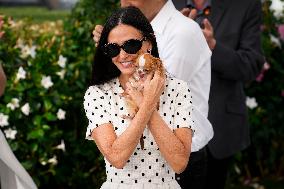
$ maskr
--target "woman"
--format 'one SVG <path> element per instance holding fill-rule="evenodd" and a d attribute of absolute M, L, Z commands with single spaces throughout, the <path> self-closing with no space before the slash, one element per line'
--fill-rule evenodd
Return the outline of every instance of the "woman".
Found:
<path fill-rule="evenodd" d="M 191 146 L 191 140 L 194 129 L 193 121 L 191 119 L 192 106 L 191 95 L 186 83 L 169 76 L 163 77 L 157 73 L 150 75 L 140 83 L 135 82 L 131 77 L 135 69 L 133 63 L 139 54 L 149 52 L 155 57 L 159 57 L 157 45 L 151 25 L 141 12 L 136 7 L 126 7 L 118 10 L 109 18 L 104 27 L 95 56 L 93 67 L 92 84 L 86 92 L 84 99 L 84 106 L 86 114 L 89 120 L 89 124 L 87 129 L 86 138 L 95 141 L 100 151 L 105 157 L 107 180 L 102 186 L 103 189 L 116 188 L 159 188 L 163 189 L 170 188 L 176 189 L 180 187 L 175 180 L 175 173 L 180 173 L 185 169 L 188 162 Z M 122 118 L 121 116 L 127 114 L 125 99 L 118 94 L 126 91 L 135 102 L 139 109 L 135 116 L 132 120 Z M 138 91 L 135 86 L 143 84 L 143 92 Z M 142 135 L 144 139 L 144 149 L 139 142 Z"/>

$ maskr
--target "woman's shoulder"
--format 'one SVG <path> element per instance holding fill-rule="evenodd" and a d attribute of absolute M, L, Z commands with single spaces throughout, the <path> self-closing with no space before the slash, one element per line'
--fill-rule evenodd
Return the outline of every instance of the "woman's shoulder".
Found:
<path fill-rule="evenodd" d="M 186 87 L 188 86 L 187 82 L 183 81 L 184 80 L 179 79 L 172 75 L 168 73 L 167 72 L 166 79 L 166 88 L 168 84 L 168 86 L 182 87 Z"/>
<path fill-rule="evenodd" d="M 100 94 L 104 94 L 108 92 L 110 90 L 115 87 L 117 81 L 115 80 L 117 79 L 113 79 L 109 81 L 102 84 L 89 86 L 85 93 L 85 97 L 90 95 L 92 96 L 96 95 L 96 96 Z"/>

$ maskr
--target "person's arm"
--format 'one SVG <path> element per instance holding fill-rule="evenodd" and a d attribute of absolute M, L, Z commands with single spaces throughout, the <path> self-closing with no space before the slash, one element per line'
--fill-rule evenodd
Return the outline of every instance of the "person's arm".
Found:
<path fill-rule="evenodd" d="M 94 129 L 92 133 L 92 137 L 94 140 L 100 151 L 103 155 L 109 162 L 110 164 L 119 169 L 122 169 L 125 165 L 130 156 L 132 155 L 147 124 L 153 111 L 147 103 L 143 103 L 135 116 L 125 131 L 118 137 L 115 133 L 112 124 L 109 123 L 101 125 Z"/>
<path fill-rule="evenodd" d="M 215 47 L 213 51 L 212 59 L 212 70 L 216 72 L 219 76 L 227 79 L 236 80 L 246 81 L 253 80 L 259 73 L 264 63 L 264 59 L 261 53 L 261 32 L 260 28 L 261 24 L 261 1 L 251 1 L 250 6 L 247 10 L 247 15 L 243 21 L 243 25 L 242 30 L 240 34 L 240 38 L 239 45 L 238 49 L 233 49 L 229 47 L 217 40 Z"/>
<path fill-rule="evenodd" d="M 4 92 L 6 84 L 6 77 L 3 69 L 1 63 L 0 65 L 0 96 L 2 96 Z"/>
<path fill-rule="evenodd" d="M 148 127 L 154 138 L 158 146 L 161 153 L 165 159 L 176 173 L 179 174 L 184 171 L 188 163 L 189 158 L 191 150 L 191 144 L 192 134 L 190 129 L 186 128 L 181 128 L 177 129 L 173 132 L 164 121 L 158 112 L 154 111 L 153 115 L 151 117 Z"/>

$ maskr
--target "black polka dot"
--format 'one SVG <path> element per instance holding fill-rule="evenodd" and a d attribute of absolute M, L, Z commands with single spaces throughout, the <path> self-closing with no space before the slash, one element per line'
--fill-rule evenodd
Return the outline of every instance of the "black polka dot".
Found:
<path fill-rule="evenodd" d="M 119 128 L 115 127 L 115 131 L 116 130 Z"/>
<path fill-rule="evenodd" d="M 158 162 L 158 159 L 156 159 L 156 162 Z"/>
<path fill-rule="evenodd" d="M 130 177 L 130 174 L 128 172 L 128 177 Z"/>
<path fill-rule="evenodd" d="M 148 152 L 149 155 L 151 155 L 151 152 Z"/>
<path fill-rule="evenodd" d="M 92 115 L 94 115 L 94 112 L 92 112 Z"/>
<path fill-rule="evenodd" d="M 142 172 L 142 176 L 145 176 L 144 172 L 143 174 Z"/>
<path fill-rule="evenodd" d="M 101 95 L 100 99 L 104 99 L 103 95 L 102 97 Z"/>
<path fill-rule="evenodd" d="M 162 182 L 164 182 L 164 178 L 162 178 Z"/>
<path fill-rule="evenodd" d="M 137 183 L 137 180 L 135 180 L 135 183 Z"/>
<path fill-rule="evenodd" d="M 103 118 L 103 115 L 100 115 L 101 118 Z"/>
<path fill-rule="evenodd" d="M 98 109 L 98 107 L 95 107 L 95 109 Z"/>
<path fill-rule="evenodd" d="M 123 107 L 121 107 L 120 110 L 123 110 Z"/>
<path fill-rule="evenodd" d="M 166 113 L 164 113 L 164 116 L 166 116 Z"/>
<path fill-rule="evenodd" d="M 141 162 L 144 162 L 144 159 L 141 159 Z"/>
<path fill-rule="evenodd" d="M 186 121 L 186 118 L 183 118 L 184 121 Z"/>
<path fill-rule="evenodd" d="M 116 177 L 117 176 L 117 172 L 115 172 Z"/>
<path fill-rule="evenodd" d="M 160 174 L 156 173 L 156 177 L 157 176 Z"/>
<path fill-rule="evenodd" d="M 90 92 L 87 94 L 90 95 Z"/>
<path fill-rule="evenodd" d="M 151 166 L 149 166 L 149 169 L 151 169 Z"/>
<path fill-rule="evenodd" d="M 127 160 L 128 164 L 130 161 L 131 160 Z"/>
<path fill-rule="evenodd" d="M 151 182 L 151 180 L 148 180 L 148 182 Z"/>
<path fill-rule="evenodd" d="M 165 104 L 165 101 L 161 102 L 164 104 Z"/>
<path fill-rule="evenodd" d="M 124 123 L 124 120 L 122 120 L 122 123 Z"/>
<path fill-rule="evenodd" d="M 123 181 L 120 182 L 123 183 Z"/>
<path fill-rule="evenodd" d="M 136 166 L 133 168 L 138 169 L 138 167 Z"/>
<path fill-rule="evenodd" d="M 136 151 L 135 153 L 134 151 L 134 155 L 137 155 Z"/>
<path fill-rule="evenodd" d="M 178 103 L 178 105 L 181 105 L 181 103 Z"/>
<path fill-rule="evenodd" d="M 153 145 L 155 143 L 152 142 L 149 144 Z"/>

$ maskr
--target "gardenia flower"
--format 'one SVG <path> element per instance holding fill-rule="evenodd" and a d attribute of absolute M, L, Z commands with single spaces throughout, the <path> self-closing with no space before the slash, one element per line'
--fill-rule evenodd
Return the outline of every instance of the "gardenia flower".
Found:
<path fill-rule="evenodd" d="M 26 45 L 22 48 L 21 53 L 22 51 L 21 57 L 23 58 L 27 58 L 25 57 L 32 56 L 30 57 L 35 58 L 36 54 L 36 53 L 35 49 L 36 51 L 36 46 L 28 47 L 30 46 Z"/>
<path fill-rule="evenodd" d="M 65 145 L 64 140 L 61 140 L 61 143 L 54 148 L 64 151 L 65 151 Z"/>
<path fill-rule="evenodd" d="M 248 97 L 246 99 L 246 103 L 247 107 L 250 107 L 248 108 L 253 109 L 257 107 L 258 105 L 255 98 L 253 96 L 252 98 Z"/>
<path fill-rule="evenodd" d="M 57 113 L 57 117 L 60 121 L 61 120 L 65 119 L 65 116 L 66 112 L 64 110 L 60 109 L 59 109 Z"/>
<path fill-rule="evenodd" d="M 6 106 L 12 110 L 14 110 L 14 109 L 19 107 L 19 99 L 15 98 L 13 98 L 10 103 L 6 104 L 8 105 Z"/>
<path fill-rule="evenodd" d="M 57 158 L 54 154 L 54 156 L 52 158 L 47 161 L 49 163 L 53 165 L 56 165 L 58 163 Z"/>
<path fill-rule="evenodd" d="M 26 77 L 26 71 L 22 68 L 24 67 L 20 67 L 18 70 L 16 77 L 16 80 L 25 79 Z"/>
<path fill-rule="evenodd" d="M 25 105 L 21 107 L 21 110 L 23 113 L 24 114 L 27 116 L 28 116 L 30 112 L 30 108 L 29 103 L 26 103 Z"/>
<path fill-rule="evenodd" d="M 47 89 L 51 87 L 52 85 L 53 87 L 53 82 L 51 81 L 51 77 L 49 76 L 43 76 L 41 81 L 41 85 L 45 88 Z"/>
<path fill-rule="evenodd" d="M 14 130 L 10 128 L 5 130 L 4 131 L 6 138 L 10 139 L 14 139 L 17 137 L 15 137 L 17 133 L 17 130 Z"/>
<path fill-rule="evenodd" d="M 8 120 L 9 116 L 7 115 L 2 114 L 4 113 L 0 113 L 0 125 L 1 127 L 8 126 L 9 125 Z"/>
<path fill-rule="evenodd" d="M 272 0 L 272 2 L 270 6 L 270 11 L 271 9 L 274 13 L 274 15 L 276 18 L 280 18 L 282 15 L 283 14 L 284 2 L 280 0 Z"/>
<path fill-rule="evenodd" d="M 66 62 L 67 60 L 64 56 L 60 55 L 59 58 L 58 62 L 57 62 L 60 67 L 65 68 Z"/>

